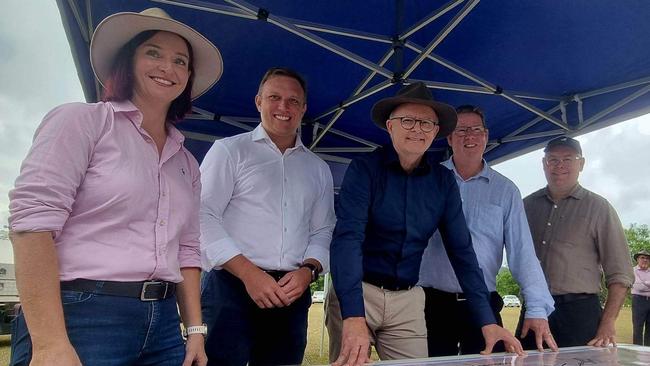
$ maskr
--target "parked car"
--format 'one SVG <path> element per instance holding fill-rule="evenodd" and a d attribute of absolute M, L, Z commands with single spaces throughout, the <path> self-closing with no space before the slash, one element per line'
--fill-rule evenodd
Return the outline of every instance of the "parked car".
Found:
<path fill-rule="evenodd" d="M 17 291 L 14 267 L 14 264 L 6 263 L 0 263 L 0 334 L 10 334 L 11 328 L 11 321 L 16 316 L 19 302 L 18 291 Z M 4 241 L 0 240 L 0 243 L 4 244 Z"/>
<path fill-rule="evenodd" d="M 312 303 L 320 303 L 324 302 L 324 291 L 314 291 L 312 295 Z"/>
<path fill-rule="evenodd" d="M 521 303 L 518 297 L 514 295 L 504 295 L 503 298 L 504 307 L 521 307 Z"/>

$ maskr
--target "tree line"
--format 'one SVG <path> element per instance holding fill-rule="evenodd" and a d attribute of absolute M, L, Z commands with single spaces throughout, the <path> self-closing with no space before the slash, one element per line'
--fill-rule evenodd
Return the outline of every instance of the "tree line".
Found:
<path fill-rule="evenodd" d="M 650 227 L 645 224 L 640 225 L 634 223 L 628 228 L 624 229 L 627 240 L 630 250 L 631 256 L 644 249 L 650 251 Z M 502 267 L 497 276 L 497 291 L 501 296 L 508 295 L 515 295 L 519 296 L 520 289 L 507 267 Z M 607 287 L 603 285 L 600 297 L 603 302 L 607 295 Z M 631 301 L 629 293 L 625 304 L 629 305 Z M 634 261 L 632 265 L 637 265 Z M 604 282 L 604 275 L 602 281 Z"/>

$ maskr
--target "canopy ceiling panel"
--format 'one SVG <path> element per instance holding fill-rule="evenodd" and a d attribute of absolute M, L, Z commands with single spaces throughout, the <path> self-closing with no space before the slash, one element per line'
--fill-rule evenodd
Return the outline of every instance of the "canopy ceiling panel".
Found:
<path fill-rule="evenodd" d="M 522 1 L 438 0 L 308 1 L 265 0 L 163 1 L 130 0 L 93 1 L 58 0 L 59 8 L 87 101 L 97 101 L 99 90 L 89 64 L 88 43 L 95 25 L 109 14 L 121 11 L 139 11 L 154 6 L 163 8 L 174 17 L 203 33 L 220 48 L 224 58 L 224 76 L 213 89 L 195 101 L 195 112 L 179 125 L 186 135 L 188 147 L 200 161 L 213 140 L 253 129 L 259 121 L 259 115 L 253 103 L 260 78 L 268 67 L 283 66 L 294 68 L 306 77 L 308 85 L 308 108 L 301 130 L 303 141 L 332 165 L 336 181 L 341 180 L 337 173 L 354 155 L 390 141 L 385 133 L 370 121 L 370 108 L 380 98 L 392 95 L 404 84 L 423 80 L 431 89 L 435 98 L 453 105 L 474 104 L 484 109 L 490 131 L 490 141 L 486 158 L 494 162 L 506 160 L 537 148 L 560 133 L 574 136 L 650 112 L 650 7 L 645 0 L 610 1 L 606 0 L 526 0 Z M 443 157 L 447 143 L 439 139 L 431 148 Z"/>

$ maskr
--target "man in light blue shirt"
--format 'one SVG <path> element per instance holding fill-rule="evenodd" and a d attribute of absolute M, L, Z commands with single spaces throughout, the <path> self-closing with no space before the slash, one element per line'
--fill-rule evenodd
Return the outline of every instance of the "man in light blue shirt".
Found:
<path fill-rule="evenodd" d="M 496 291 L 496 276 L 502 264 L 503 250 L 505 245 L 510 270 L 521 287 L 526 304 L 524 335 L 530 330 L 534 332 L 538 349 L 542 351 L 544 342 L 553 350 L 558 349 L 549 330 L 547 318 L 554 309 L 554 303 L 548 289 L 542 269 L 536 256 L 520 193 L 515 184 L 488 166 L 483 157 L 488 139 L 488 133 L 482 111 L 475 106 L 462 106 L 457 108 L 458 122 L 455 130 L 446 138 L 453 151 L 453 157 L 441 164 L 453 171 L 461 194 L 463 210 L 472 238 L 473 246 L 487 286 L 491 292 L 491 305 L 498 322 L 502 326 L 500 314 L 504 302 Z M 425 315 L 428 331 L 428 345 L 429 357 L 437 356 L 479 353 L 485 346 L 480 328 L 475 323 L 467 306 L 464 295 L 455 275 L 443 246 L 440 235 L 436 231 L 424 253 L 420 269 L 419 285 L 423 286 L 426 296 Z M 445 329 L 444 333 L 434 329 Z"/>

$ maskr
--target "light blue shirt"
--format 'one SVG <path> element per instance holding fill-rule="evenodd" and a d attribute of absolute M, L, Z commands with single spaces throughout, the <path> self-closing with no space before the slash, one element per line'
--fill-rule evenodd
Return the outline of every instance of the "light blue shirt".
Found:
<path fill-rule="evenodd" d="M 509 268 L 520 287 L 526 304 L 526 318 L 546 318 L 554 309 L 554 304 L 534 248 L 520 193 L 514 183 L 488 166 L 487 162 L 483 161 L 483 168 L 477 175 L 465 180 L 458 174 L 451 158 L 441 164 L 453 171 L 460 191 L 464 215 L 472 237 L 473 246 L 487 286 L 490 291 L 496 291 L 496 277 L 503 260 L 503 249 L 505 245 Z M 453 293 L 461 293 L 462 291 L 444 248 L 440 235 L 437 231 L 430 240 L 428 246 L 424 252 L 420 270 L 419 285 Z"/>

